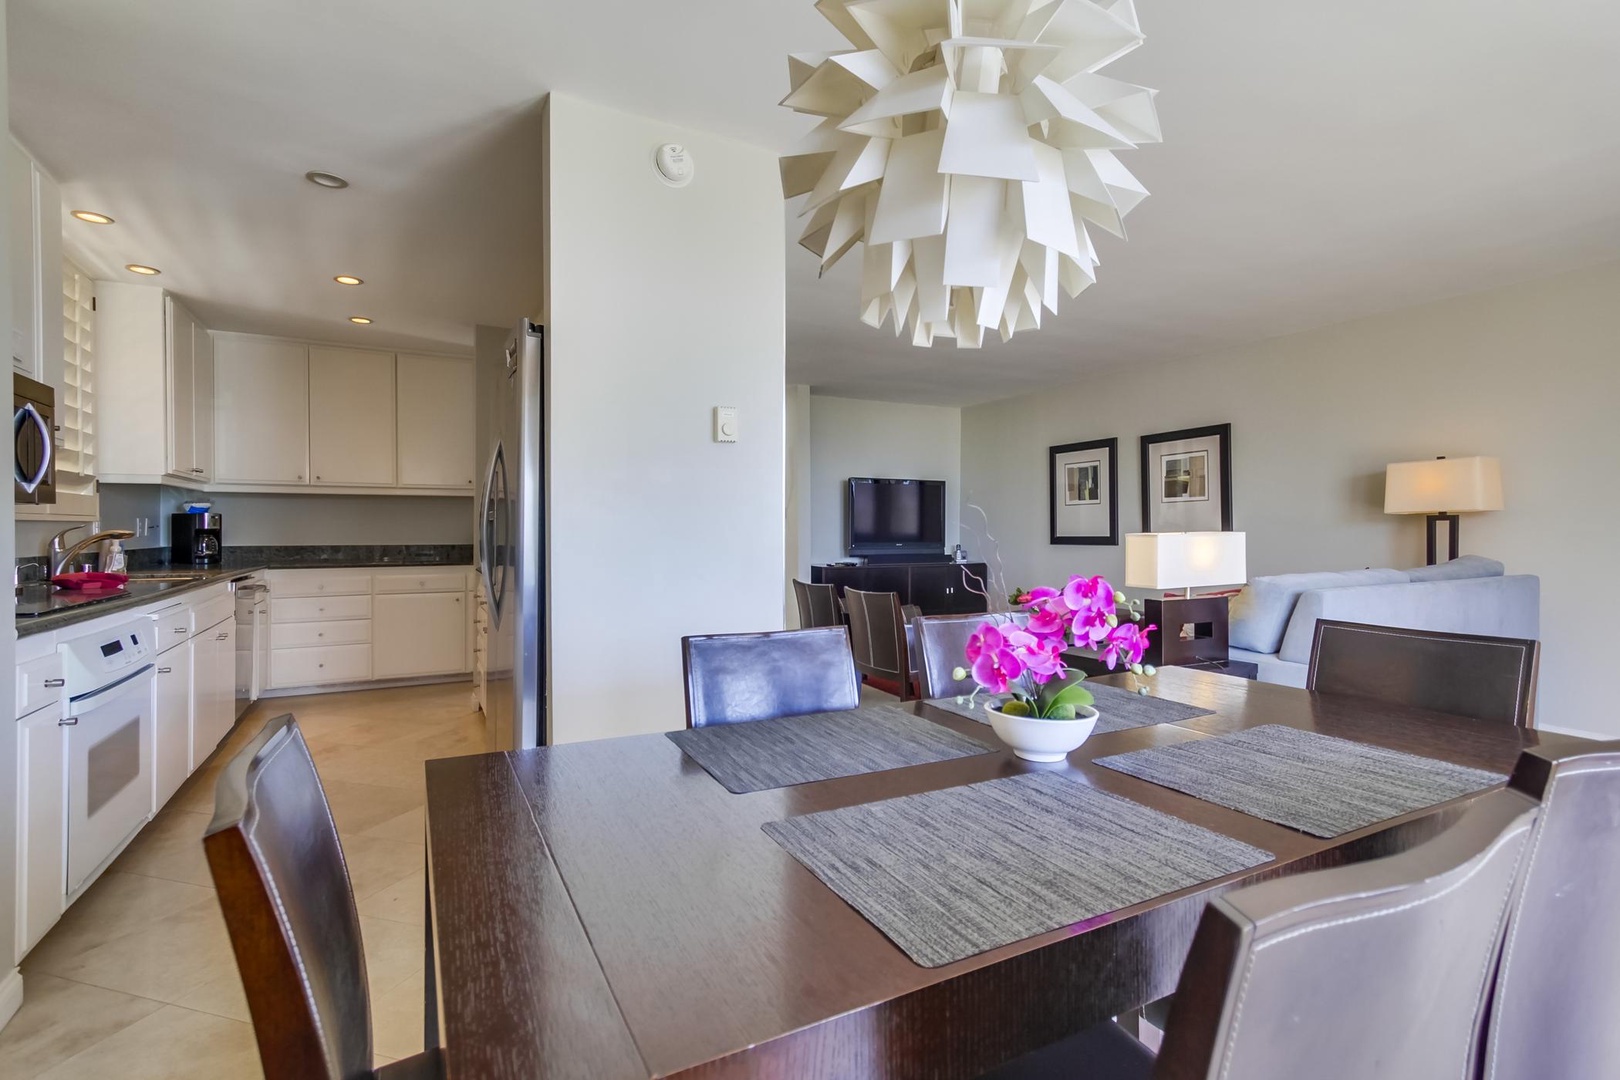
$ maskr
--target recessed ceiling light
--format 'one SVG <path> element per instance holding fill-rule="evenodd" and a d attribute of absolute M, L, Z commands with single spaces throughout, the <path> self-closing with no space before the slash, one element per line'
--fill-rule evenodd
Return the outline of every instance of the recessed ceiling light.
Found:
<path fill-rule="evenodd" d="M 349 183 L 346 179 L 331 173 L 319 171 L 310 171 L 305 174 L 305 178 L 312 183 L 326 188 L 341 189 L 348 187 Z"/>
<path fill-rule="evenodd" d="M 374 321 L 370 318 L 361 316 L 352 316 L 348 318 L 350 322 L 361 325 L 369 325 Z"/>
<path fill-rule="evenodd" d="M 83 222 L 101 225 L 109 225 L 114 223 L 114 219 L 109 216 L 95 212 L 83 210 L 76 210 L 71 212 L 71 216 Z"/>
<path fill-rule="evenodd" d="M 143 264 L 126 264 L 125 269 L 134 273 L 146 276 L 154 276 L 159 275 L 162 271 Z"/>
<path fill-rule="evenodd" d="M 340 284 L 350 286 L 357 286 L 363 284 L 363 279 L 350 275 L 338 275 L 333 280 Z"/>

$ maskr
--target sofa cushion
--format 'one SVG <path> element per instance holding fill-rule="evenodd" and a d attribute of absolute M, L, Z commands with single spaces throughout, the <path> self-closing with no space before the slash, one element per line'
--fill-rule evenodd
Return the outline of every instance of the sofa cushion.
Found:
<path fill-rule="evenodd" d="M 1259 653 L 1278 653 L 1299 596 L 1308 591 L 1367 585 L 1406 583 L 1411 579 L 1406 571 L 1390 569 L 1369 569 L 1360 571 L 1302 573 L 1254 578 L 1231 603 L 1229 619 L 1229 639 L 1232 647 Z"/>
<path fill-rule="evenodd" d="M 1416 582 L 1502 577 L 1505 573 L 1505 567 L 1501 562 L 1474 555 L 1469 555 L 1435 565 L 1408 570 L 1411 581 Z"/>
<path fill-rule="evenodd" d="M 1278 655 L 1281 660 L 1308 665 L 1319 619 L 1423 630 L 1539 640 L 1539 577 L 1525 575 L 1490 578 L 1412 583 L 1399 586 L 1372 586 L 1307 592 L 1300 596 Z"/>

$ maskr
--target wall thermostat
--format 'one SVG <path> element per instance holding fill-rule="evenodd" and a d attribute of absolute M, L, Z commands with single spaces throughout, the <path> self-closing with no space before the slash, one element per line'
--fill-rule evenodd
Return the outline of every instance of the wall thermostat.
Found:
<path fill-rule="evenodd" d="M 738 416 L 738 411 L 735 407 L 717 406 L 714 409 L 714 438 L 715 442 L 730 443 L 737 442 L 739 433 Z"/>
<path fill-rule="evenodd" d="M 671 143 L 657 147 L 654 156 L 655 166 L 660 179 L 669 186 L 682 187 L 690 183 L 695 171 L 694 159 L 688 150 L 682 145 Z"/>

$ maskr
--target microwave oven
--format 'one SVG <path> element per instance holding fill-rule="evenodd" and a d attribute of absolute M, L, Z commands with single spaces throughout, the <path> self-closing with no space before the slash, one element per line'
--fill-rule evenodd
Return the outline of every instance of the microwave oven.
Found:
<path fill-rule="evenodd" d="M 56 503 L 54 436 L 55 426 L 54 403 L 55 395 L 53 387 L 14 373 L 14 487 L 16 504 L 52 504 Z"/>

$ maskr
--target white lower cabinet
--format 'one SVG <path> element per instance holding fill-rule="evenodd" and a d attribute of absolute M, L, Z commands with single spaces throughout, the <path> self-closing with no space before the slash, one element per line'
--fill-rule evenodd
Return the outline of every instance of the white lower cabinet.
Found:
<path fill-rule="evenodd" d="M 390 593 L 374 597 L 373 674 L 376 678 L 394 678 L 419 675 L 452 674 L 467 670 L 467 622 L 464 583 L 460 592 Z"/>
<path fill-rule="evenodd" d="M 210 755 L 229 732 L 234 722 L 235 646 L 234 616 L 199 631 L 192 639 L 191 720 L 191 768 L 197 768 Z"/>
<path fill-rule="evenodd" d="M 158 657 L 154 683 L 154 806 L 160 809 L 179 788 L 199 761 L 192 761 L 192 642 L 184 641 L 169 648 Z"/>
<path fill-rule="evenodd" d="M 16 955 L 20 958 L 44 936 L 60 917 L 64 908 L 67 872 L 66 733 L 60 722 L 63 716 L 60 700 L 20 718 L 16 723 L 19 812 L 17 844 Z"/>
<path fill-rule="evenodd" d="M 467 568 L 387 568 L 370 570 L 279 570 L 270 572 L 271 603 L 272 687 L 280 690 L 394 679 L 462 674 L 470 670 Z"/>

